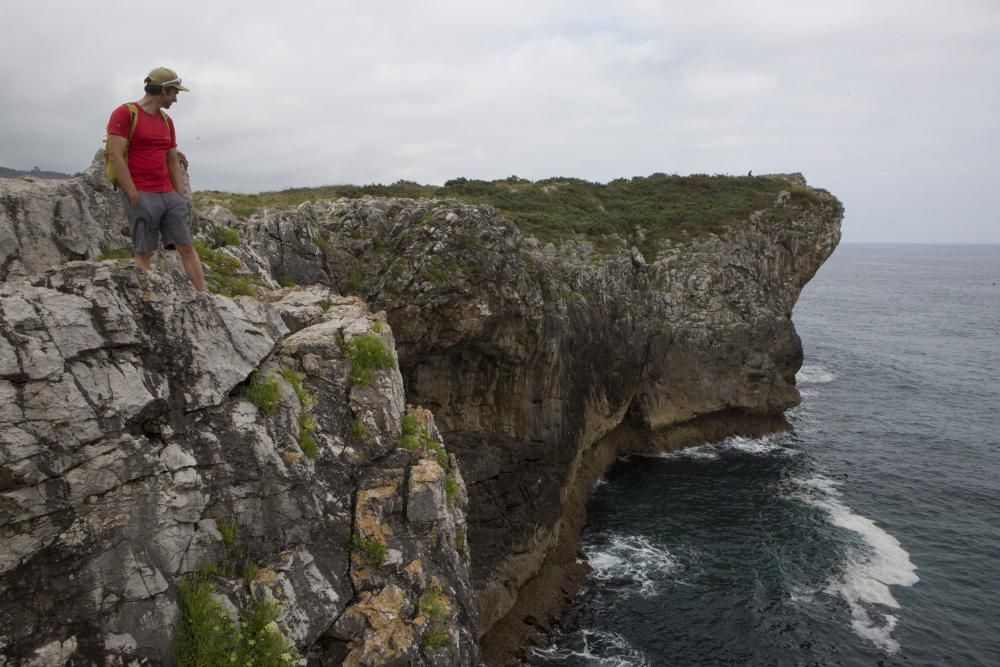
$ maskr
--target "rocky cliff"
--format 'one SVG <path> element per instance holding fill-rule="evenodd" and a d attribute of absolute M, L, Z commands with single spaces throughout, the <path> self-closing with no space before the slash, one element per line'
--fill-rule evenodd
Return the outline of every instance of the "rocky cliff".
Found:
<path fill-rule="evenodd" d="M 509 662 L 526 634 L 545 629 L 555 608 L 582 573 L 575 552 L 588 488 L 619 452 L 678 446 L 695 439 L 781 428 L 783 411 L 799 401 L 794 381 L 802 350 L 789 317 L 799 292 L 838 243 L 842 208 L 834 198 L 792 179 L 774 202 L 718 234 L 664 247 L 653 258 L 626 247 L 597 255 L 587 243 L 539 244 L 489 207 L 437 200 L 367 199 L 315 202 L 290 210 L 265 209 L 243 222 L 218 207 L 199 216 L 195 229 L 218 248 L 205 249 L 210 278 L 221 292 L 256 295 L 196 297 L 167 255 L 156 272 L 141 275 L 126 262 L 94 262 L 99 252 L 122 244 L 117 200 L 93 171 L 63 182 L 0 181 L 0 256 L 2 263 L 0 389 L 7 397 L 0 418 L 0 652 L 12 664 L 127 664 L 136 656 L 168 664 L 173 632 L 188 616 L 180 591 L 192 581 L 208 582 L 231 617 L 264 599 L 282 604 L 273 629 L 312 664 L 476 664 L 481 643 L 487 663 Z M 362 384 L 352 340 L 379 340 L 393 360 Z M 253 400 L 272 379 L 278 389 L 274 407 Z M 223 228 L 238 231 L 239 245 L 223 246 Z"/>

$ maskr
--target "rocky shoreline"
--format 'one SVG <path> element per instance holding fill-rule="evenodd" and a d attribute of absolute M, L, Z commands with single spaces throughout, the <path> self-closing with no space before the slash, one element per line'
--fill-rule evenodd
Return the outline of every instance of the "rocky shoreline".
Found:
<path fill-rule="evenodd" d="M 802 350 L 789 317 L 800 290 L 838 244 L 843 210 L 836 198 L 794 180 L 772 204 L 716 235 L 665 246 L 648 259 L 632 247 L 598 255 L 588 243 L 540 244 L 489 207 L 452 201 L 379 198 L 314 202 L 289 210 L 263 209 L 244 221 L 217 207 L 199 214 L 195 231 L 212 247 L 209 274 L 221 291 L 256 295 L 195 297 L 169 254 L 148 277 L 121 261 L 96 261 L 102 251 L 121 246 L 118 200 L 93 169 L 71 180 L 54 182 L 0 181 L 0 265 L 3 277 L 0 388 L 8 397 L 0 443 L 0 594 L 0 664 L 127 664 L 136 657 L 168 665 L 172 648 L 164 629 L 178 622 L 178 582 L 231 559 L 220 525 L 239 525 L 253 578 L 215 571 L 208 576 L 233 613 L 250 600 L 273 598 L 283 605 L 277 625 L 309 664 L 477 664 L 513 664 L 528 637 L 548 630 L 559 607 L 585 575 L 575 556 L 590 488 L 618 454 L 783 428 L 782 412 L 799 401 L 794 381 Z M 363 387 L 351 380 L 353 339 L 378 339 L 394 360 Z M 270 415 L 247 399 L 247 388 L 261 375 L 277 378 L 281 399 Z M 27 599 L 52 599 L 34 614 L 23 614 Z M 53 605 L 67 610 L 59 624 L 46 616 Z M 312 431 L 303 431 L 302 414 L 310 401 Z M 227 245 L 222 230 L 235 230 L 239 242 Z"/>

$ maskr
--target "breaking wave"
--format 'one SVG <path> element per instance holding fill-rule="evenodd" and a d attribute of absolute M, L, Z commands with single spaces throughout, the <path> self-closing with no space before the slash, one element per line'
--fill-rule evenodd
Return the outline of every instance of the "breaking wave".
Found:
<path fill-rule="evenodd" d="M 657 590 L 656 580 L 665 574 L 674 573 L 680 568 L 678 561 L 664 548 L 653 544 L 642 536 L 625 536 L 613 534 L 606 536 L 607 543 L 586 545 L 583 550 L 588 564 L 592 568 L 591 577 L 596 580 L 610 584 L 616 588 L 637 589 L 640 594 L 647 597 L 654 596 Z"/>
<path fill-rule="evenodd" d="M 823 384 L 831 382 L 836 379 L 836 375 L 821 365 L 803 365 L 796 375 L 796 382 L 798 385 L 807 384 Z"/>
<path fill-rule="evenodd" d="M 736 453 L 763 456 L 774 454 L 794 456 L 801 452 L 788 447 L 789 440 L 786 433 L 778 433 L 755 438 L 750 438 L 737 436 L 731 437 L 719 442 L 706 444 L 658 454 L 657 458 L 670 459 L 707 460 L 714 460 L 727 453 Z"/>
<path fill-rule="evenodd" d="M 822 476 L 797 481 L 803 491 L 799 497 L 807 503 L 823 510 L 829 517 L 832 524 L 860 536 L 861 543 L 847 552 L 842 572 L 829 580 L 825 592 L 843 598 L 850 608 L 853 632 L 891 654 L 898 652 L 900 645 L 892 636 L 898 618 L 887 610 L 899 609 L 900 605 L 892 593 L 890 586 L 912 586 L 919 581 L 915 566 L 899 541 L 866 517 L 856 514 L 842 502 L 836 481 Z"/>
<path fill-rule="evenodd" d="M 571 644 L 578 645 L 571 648 L 559 648 L 555 646 L 547 648 L 532 648 L 532 656 L 547 662 L 559 663 L 569 661 L 573 664 L 580 664 L 581 660 L 585 664 L 612 667 L 644 667 L 650 665 L 648 658 L 639 650 L 633 647 L 621 635 L 604 631 L 583 629 L 573 635 Z M 571 638 L 563 638 L 564 642 Z"/>

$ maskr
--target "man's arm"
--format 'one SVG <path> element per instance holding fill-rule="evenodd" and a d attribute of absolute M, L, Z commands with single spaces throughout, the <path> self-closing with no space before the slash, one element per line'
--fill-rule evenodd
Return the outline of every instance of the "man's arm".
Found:
<path fill-rule="evenodd" d="M 108 137 L 108 149 L 109 159 L 114 169 L 119 186 L 126 193 L 132 206 L 137 206 L 139 198 L 138 191 L 134 183 L 127 165 L 126 154 L 128 143 L 127 137 L 111 134 Z"/>
<path fill-rule="evenodd" d="M 185 197 L 188 195 L 184 186 L 184 181 L 183 172 L 178 154 L 176 149 L 169 149 L 167 156 L 167 160 L 169 175 L 172 184 L 175 191 Z"/>

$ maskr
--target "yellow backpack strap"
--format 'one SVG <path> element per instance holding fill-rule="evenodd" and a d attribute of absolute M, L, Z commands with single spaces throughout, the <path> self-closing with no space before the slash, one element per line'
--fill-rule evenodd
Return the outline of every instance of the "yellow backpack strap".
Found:
<path fill-rule="evenodd" d="M 135 103 L 126 103 L 131 115 L 130 127 L 127 140 L 126 155 L 127 157 L 127 149 L 130 144 L 136 129 L 138 121 L 138 111 Z"/>
<path fill-rule="evenodd" d="M 169 117 L 163 109 L 159 109 L 160 113 L 163 120 L 169 132 L 171 124 Z"/>

